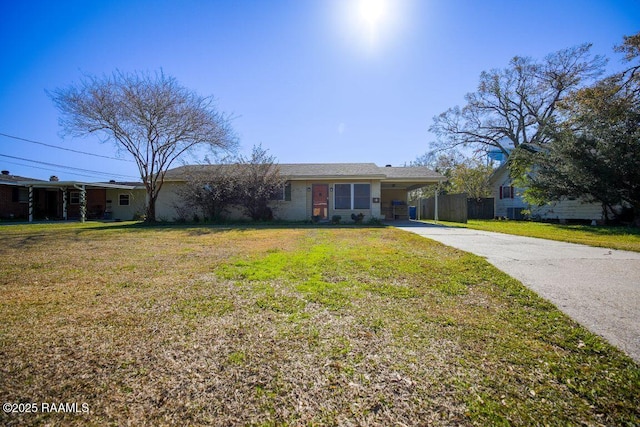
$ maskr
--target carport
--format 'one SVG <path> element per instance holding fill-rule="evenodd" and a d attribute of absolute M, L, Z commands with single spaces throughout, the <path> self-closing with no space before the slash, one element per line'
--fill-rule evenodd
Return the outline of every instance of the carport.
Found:
<path fill-rule="evenodd" d="M 443 181 L 447 181 L 445 177 L 425 167 L 396 167 L 386 166 L 385 168 L 381 168 L 387 177 L 381 181 L 381 214 L 387 220 L 409 220 L 408 204 L 409 192 L 429 186 L 435 186 L 439 188 Z M 437 189 L 434 192 L 437 201 Z M 416 213 L 420 218 L 420 212 Z"/>
<path fill-rule="evenodd" d="M 34 189 L 44 189 L 50 191 L 54 191 L 58 190 L 62 192 L 62 220 L 68 220 L 68 212 L 69 202 L 67 194 L 68 190 L 76 190 L 79 194 L 79 198 L 78 202 L 80 211 L 80 221 L 85 222 L 87 215 L 87 189 L 114 189 L 133 190 L 135 187 L 131 185 L 118 184 L 114 183 L 90 183 L 78 181 L 21 181 L 17 183 L 22 186 L 27 187 L 28 191 L 28 218 L 29 222 L 33 222 L 34 218 Z"/>

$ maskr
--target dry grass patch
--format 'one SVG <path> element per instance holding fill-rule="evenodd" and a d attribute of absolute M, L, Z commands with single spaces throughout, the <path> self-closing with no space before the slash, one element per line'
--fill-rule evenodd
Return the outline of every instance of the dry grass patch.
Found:
<path fill-rule="evenodd" d="M 640 370 L 632 361 L 561 314 L 556 309 L 479 258 L 406 233 L 380 228 L 220 229 L 204 227 L 150 228 L 126 224 L 109 226 L 8 227 L 0 229 L 5 244 L 0 251 L 0 398 L 5 402 L 87 402 L 90 414 L 0 414 L 0 423 L 7 425 L 211 425 L 436 425 L 539 424 L 632 425 L 640 422 L 640 415 L 635 400 L 640 390 Z"/>

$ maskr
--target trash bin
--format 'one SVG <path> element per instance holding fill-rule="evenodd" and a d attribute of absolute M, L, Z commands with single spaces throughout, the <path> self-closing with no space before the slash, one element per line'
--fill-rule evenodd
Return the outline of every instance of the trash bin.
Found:
<path fill-rule="evenodd" d="M 409 219 L 412 220 L 416 220 L 417 218 L 417 211 L 416 206 L 409 206 Z"/>

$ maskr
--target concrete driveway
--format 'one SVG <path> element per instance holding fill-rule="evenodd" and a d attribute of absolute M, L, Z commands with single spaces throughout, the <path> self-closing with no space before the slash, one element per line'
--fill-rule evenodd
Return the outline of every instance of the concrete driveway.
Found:
<path fill-rule="evenodd" d="M 603 337 L 640 363 L 640 253 L 608 249 L 541 239 L 467 229 L 412 222 L 390 222 L 389 224 L 402 230 L 415 233 L 448 245 L 486 258 L 488 262 L 515 278 L 544 298 L 555 304 L 558 308 L 591 331 Z"/>

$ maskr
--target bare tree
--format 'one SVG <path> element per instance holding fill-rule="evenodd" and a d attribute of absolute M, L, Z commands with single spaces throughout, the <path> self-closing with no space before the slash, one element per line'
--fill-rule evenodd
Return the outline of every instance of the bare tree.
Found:
<path fill-rule="evenodd" d="M 273 216 L 272 210 L 269 206 L 269 202 L 274 199 L 274 196 L 282 193 L 285 180 L 280 174 L 280 170 L 277 164 L 274 156 L 269 156 L 267 150 L 263 149 L 261 145 L 253 147 L 251 156 L 249 158 L 241 157 L 238 164 L 238 204 L 241 205 L 246 215 L 255 221 L 260 220 L 270 220 Z"/>
<path fill-rule="evenodd" d="M 507 68 L 481 72 L 478 90 L 465 96 L 467 103 L 463 108 L 454 107 L 435 117 L 433 125 L 429 129 L 439 137 L 437 148 L 444 150 L 462 146 L 486 151 L 491 148 L 498 148 L 508 157 L 512 148 L 520 148 L 530 151 L 534 151 L 549 142 L 548 126 L 558 118 L 557 105 L 565 96 L 601 74 L 605 61 L 601 56 L 592 56 L 589 52 L 591 44 L 584 44 L 579 46 L 558 51 L 549 55 L 540 62 L 524 57 L 514 57 Z"/>
<path fill-rule="evenodd" d="M 267 151 L 259 145 L 253 147 L 251 155 L 247 157 L 242 156 L 224 159 L 220 164 L 214 164 L 196 165 L 185 167 L 182 177 L 186 183 L 177 191 L 181 202 L 175 206 L 183 219 L 188 219 L 195 212 L 200 211 L 207 217 L 214 220 L 221 219 L 228 208 L 232 206 L 241 208 L 243 213 L 254 221 L 269 220 L 273 217 L 272 200 L 281 200 L 285 196 L 284 191 L 285 180 L 280 174 L 280 170 L 273 156 L 268 155 Z"/>
<path fill-rule="evenodd" d="M 190 220 L 196 217 L 198 212 L 206 219 L 217 221 L 223 219 L 229 207 L 237 202 L 238 186 L 238 177 L 236 165 L 224 164 L 210 164 L 189 166 L 183 175 L 184 182 L 176 191 L 180 201 L 174 205 L 181 220 Z"/>
<path fill-rule="evenodd" d="M 101 77 L 86 76 L 77 83 L 48 93 L 61 113 L 60 123 L 65 133 L 77 136 L 83 136 L 96 133 L 105 141 L 110 140 L 120 149 L 127 151 L 134 159 L 147 192 L 146 222 L 154 222 L 156 214 L 155 206 L 158 195 L 163 185 L 165 173 L 177 159 L 199 146 L 228 150 L 235 148 L 235 141 L 226 117 L 217 111 L 212 97 L 203 97 L 182 86 L 173 78 L 165 75 L 162 71 L 154 73 L 125 73 L 118 71 Z"/>

